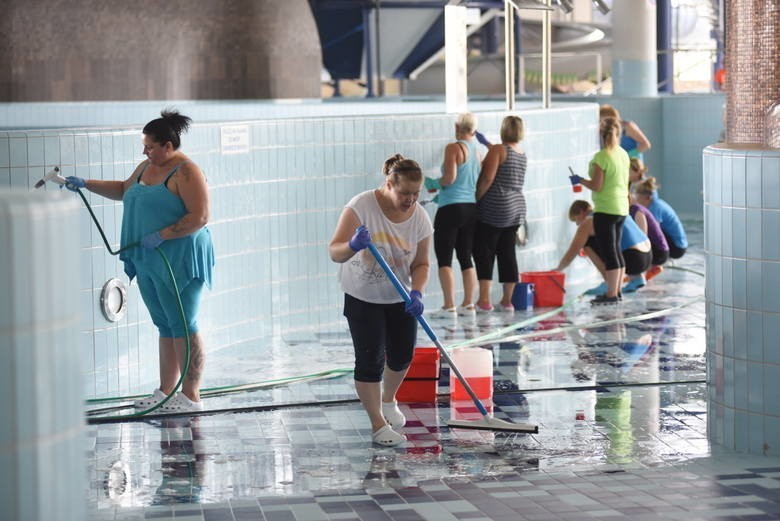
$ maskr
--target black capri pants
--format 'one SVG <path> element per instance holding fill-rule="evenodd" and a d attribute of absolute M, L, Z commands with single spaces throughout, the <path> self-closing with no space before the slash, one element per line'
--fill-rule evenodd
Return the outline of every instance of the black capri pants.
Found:
<path fill-rule="evenodd" d="M 499 283 L 518 282 L 518 268 L 515 249 L 516 233 L 519 225 L 502 228 L 497 228 L 479 221 L 475 225 L 474 251 L 474 258 L 478 280 L 491 280 L 493 276 L 494 260 L 498 260 Z"/>
<path fill-rule="evenodd" d="M 638 250 L 630 248 L 622 251 L 625 262 L 626 274 L 629 275 L 638 275 L 648 270 L 652 263 L 653 256 L 652 251 L 645 252 L 641 252 Z"/>
<path fill-rule="evenodd" d="M 686 252 L 686 248 L 682 248 L 676 245 L 670 236 L 664 231 L 663 232 L 669 246 L 669 254 L 672 259 L 677 259 L 682 257 Z"/>
<path fill-rule="evenodd" d="M 625 261 L 620 246 L 622 235 L 622 228 L 626 215 L 614 215 L 597 212 L 593 214 L 593 222 L 595 238 L 599 253 L 605 265 L 605 270 L 612 270 L 625 267 Z"/>
<path fill-rule="evenodd" d="M 368 303 L 345 293 L 344 309 L 343 313 L 347 320 L 352 338 L 355 355 L 354 380 L 362 382 L 381 382 L 385 364 L 393 371 L 403 371 L 409 367 L 413 358 L 417 332 L 417 319 L 405 311 L 404 303 L 380 304 Z"/>
<path fill-rule="evenodd" d="M 670 256 L 668 250 L 663 250 L 659 249 L 652 245 L 652 265 L 656 265 L 658 266 L 662 265 L 667 262 Z"/>
<path fill-rule="evenodd" d="M 434 249 L 439 267 L 451 267 L 454 248 L 462 271 L 473 267 L 472 260 L 472 255 L 476 217 L 476 203 L 456 203 L 441 207 L 437 210 L 434 220 Z"/>

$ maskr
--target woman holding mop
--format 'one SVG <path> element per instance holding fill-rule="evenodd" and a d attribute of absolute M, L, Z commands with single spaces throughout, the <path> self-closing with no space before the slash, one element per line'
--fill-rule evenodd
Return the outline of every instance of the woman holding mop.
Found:
<path fill-rule="evenodd" d="M 405 436 L 395 430 L 405 425 L 406 419 L 398 407 L 395 395 L 407 372 L 413 357 L 417 331 L 417 317 L 423 313 L 422 295 L 429 278 L 429 252 L 433 227 L 428 215 L 417 202 L 423 184 L 423 173 L 416 162 L 397 154 L 385 160 L 383 171 L 386 178 L 379 188 L 360 193 L 349 201 L 343 210 L 329 246 L 330 258 L 339 264 L 339 281 L 345 294 L 344 311 L 353 341 L 355 356 L 354 378 L 357 394 L 371 421 L 373 443 L 384 446 L 394 446 L 405 442 Z M 395 274 L 409 291 L 410 299 L 406 304 L 366 246 L 373 242 Z"/>

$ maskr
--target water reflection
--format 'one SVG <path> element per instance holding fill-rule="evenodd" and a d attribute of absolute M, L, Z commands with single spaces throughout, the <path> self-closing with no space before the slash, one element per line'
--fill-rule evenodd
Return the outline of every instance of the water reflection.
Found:
<path fill-rule="evenodd" d="M 161 464 L 160 469 L 161 480 L 154 493 L 152 504 L 157 505 L 166 505 L 174 503 L 187 503 L 200 502 L 206 474 L 206 455 L 196 452 L 194 445 L 196 441 L 203 439 L 200 430 L 200 417 L 180 417 L 161 420 L 159 426 L 161 430 L 160 451 Z"/>
<path fill-rule="evenodd" d="M 606 386 L 597 390 L 593 413 L 596 425 L 604 430 L 609 441 L 605 447 L 605 458 L 608 463 L 623 464 L 633 462 L 637 456 L 637 442 L 655 435 L 659 429 L 659 415 L 660 391 L 658 385 L 625 388 L 615 387 L 621 384 L 654 383 L 659 381 L 659 351 L 653 341 L 653 335 L 648 332 L 627 328 L 625 324 L 620 323 L 608 326 L 599 332 L 600 341 L 592 340 L 584 343 L 582 338 L 576 338 L 579 352 L 577 360 L 571 365 L 576 381 Z"/>

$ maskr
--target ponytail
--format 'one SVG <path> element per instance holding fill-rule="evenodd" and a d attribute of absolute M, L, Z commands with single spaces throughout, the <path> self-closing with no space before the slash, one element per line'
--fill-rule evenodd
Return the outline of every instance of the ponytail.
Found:
<path fill-rule="evenodd" d="M 179 148 L 181 144 L 180 136 L 189 129 L 192 119 L 181 114 L 176 109 L 166 109 L 161 112 L 161 117 L 150 121 L 143 129 L 143 133 L 151 137 L 155 142 L 163 145 L 170 141 L 175 150 Z"/>

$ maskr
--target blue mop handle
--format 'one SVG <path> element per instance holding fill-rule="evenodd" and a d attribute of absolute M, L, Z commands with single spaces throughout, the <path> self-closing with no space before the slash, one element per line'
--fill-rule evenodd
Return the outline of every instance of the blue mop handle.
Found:
<path fill-rule="evenodd" d="M 416 317 L 419 323 L 426 332 L 431 340 L 435 343 L 441 354 L 450 367 L 451 371 L 454 372 L 480 412 L 486 418 L 489 414 L 469 384 L 463 376 L 449 355 L 424 317 L 420 315 Z M 374 244 L 370 242 L 367 247 L 386 274 L 406 303 L 410 303 L 411 299 L 406 289 L 401 283 Z"/>
<path fill-rule="evenodd" d="M 368 247 L 373 255 L 397 290 L 407 304 L 411 301 L 409 294 L 385 260 L 374 244 L 369 242 Z M 431 339 L 432 341 L 437 342 L 438 340 L 436 335 L 430 327 L 424 317 L 421 315 L 417 317 L 418 321 Z"/>

